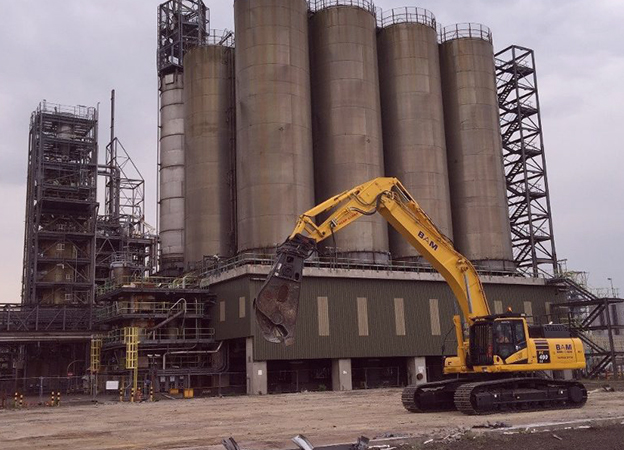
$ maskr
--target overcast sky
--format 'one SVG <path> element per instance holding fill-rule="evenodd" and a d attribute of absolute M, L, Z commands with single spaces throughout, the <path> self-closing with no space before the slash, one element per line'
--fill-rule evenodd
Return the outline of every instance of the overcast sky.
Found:
<path fill-rule="evenodd" d="M 478 22 L 488 25 L 493 31 L 495 51 L 516 43 L 535 50 L 557 251 L 560 259 L 567 259 L 568 269 L 590 272 L 590 285 L 607 288 L 611 277 L 615 287 L 624 287 L 624 150 L 622 135 L 624 124 L 624 30 L 624 3 L 620 0 L 461 0 L 377 0 L 376 5 L 384 9 L 405 6 L 420 6 L 431 10 L 443 25 L 459 22 Z M 100 155 L 101 159 L 108 135 L 110 89 L 115 88 L 117 93 L 116 129 L 119 138 L 132 155 L 147 182 L 147 220 L 155 225 L 156 201 L 157 80 L 155 65 L 157 0 L 2 0 L 3 17 L 0 36 L 3 57 L 0 63 L 0 269 L 0 302 L 19 302 L 21 284 L 29 117 L 41 100 L 70 105 L 100 106 Z M 213 28 L 233 28 L 233 0 L 204 0 L 210 9 Z"/>

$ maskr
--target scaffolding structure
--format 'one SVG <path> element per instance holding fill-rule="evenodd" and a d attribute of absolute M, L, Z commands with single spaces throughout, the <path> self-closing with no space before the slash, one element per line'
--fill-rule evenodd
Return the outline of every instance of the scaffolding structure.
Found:
<path fill-rule="evenodd" d="M 115 135 L 115 90 L 111 94 L 111 132 L 110 141 L 106 148 L 106 163 L 99 166 L 99 175 L 105 179 L 105 203 L 104 214 L 98 216 L 97 223 L 96 250 L 96 272 L 95 281 L 97 285 L 102 285 L 111 275 L 111 271 L 121 271 L 124 275 L 147 276 L 155 271 L 157 240 L 155 230 L 146 223 L 144 214 L 145 196 L 145 182 L 143 177 L 121 142 Z"/>
<path fill-rule="evenodd" d="M 511 45 L 495 55 L 496 74 L 505 171 L 514 260 L 519 270 L 529 276 L 554 275 L 557 271 L 557 262 L 551 212 L 542 130 L 534 55 L 533 50 L 515 45 Z"/>
<path fill-rule="evenodd" d="M 48 103 L 44 100 L 31 115 L 29 142 L 22 304 L 66 305 L 75 304 L 91 306 L 94 298 L 95 254 L 95 240 L 97 205 L 96 191 L 97 185 L 97 131 L 98 117 L 96 108 L 79 106 L 71 107 Z"/>
<path fill-rule="evenodd" d="M 161 4 L 158 9 L 158 24 L 157 67 L 159 76 L 169 73 L 182 70 L 184 54 L 191 48 L 203 44 L 208 36 L 210 13 L 202 0 L 170 0 Z"/>

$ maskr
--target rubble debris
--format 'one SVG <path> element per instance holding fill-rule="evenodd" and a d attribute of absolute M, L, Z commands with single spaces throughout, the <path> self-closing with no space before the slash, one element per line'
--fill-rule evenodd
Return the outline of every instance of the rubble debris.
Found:
<path fill-rule="evenodd" d="M 360 436 L 357 441 L 352 447 L 352 450 L 367 450 L 369 446 L 370 439 L 364 436 Z"/>
<path fill-rule="evenodd" d="M 511 425 L 501 421 L 497 422 L 493 422 L 487 421 L 485 424 L 475 425 L 471 428 L 482 429 L 494 429 L 507 428 L 511 428 Z"/>
<path fill-rule="evenodd" d="M 304 435 L 300 434 L 292 438 L 292 441 L 302 450 L 314 450 L 314 447 Z"/>
<path fill-rule="evenodd" d="M 551 435 L 556 439 L 561 441 L 564 439 L 555 434 Z"/>
<path fill-rule="evenodd" d="M 456 431 L 444 437 L 441 441 L 441 442 L 445 443 L 449 443 L 461 440 L 468 430 L 463 428 L 458 428 Z"/>
<path fill-rule="evenodd" d="M 609 385 L 607 384 L 606 384 L 602 386 L 602 389 L 606 392 L 615 392 L 615 389 Z"/>
<path fill-rule="evenodd" d="M 406 435 L 405 434 L 390 432 L 386 432 L 379 435 L 378 435 L 373 438 L 374 440 L 379 439 L 395 438 L 399 438 L 406 437 Z"/>
<path fill-rule="evenodd" d="M 236 441 L 235 441 L 233 437 L 230 437 L 230 438 L 222 440 L 222 443 L 226 450 L 240 450 L 240 448 Z"/>

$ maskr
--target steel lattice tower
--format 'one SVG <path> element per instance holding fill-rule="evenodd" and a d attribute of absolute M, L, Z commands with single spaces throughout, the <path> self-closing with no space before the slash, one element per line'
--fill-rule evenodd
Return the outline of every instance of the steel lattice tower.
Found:
<path fill-rule="evenodd" d="M 544 150 L 535 63 L 533 50 L 513 45 L 496 54 L 495 59 L 504 162 L 514 258 L 519 270 L 535 277 L 545 273 L 552 274 L 557 273 L 557 264 Z"/>

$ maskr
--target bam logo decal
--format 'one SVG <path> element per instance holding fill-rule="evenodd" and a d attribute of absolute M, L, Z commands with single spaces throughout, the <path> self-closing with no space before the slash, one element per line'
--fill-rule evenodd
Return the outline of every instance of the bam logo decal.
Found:
<path fill-rule="evenodd" d="M 438 245 L 434 242 L 421 231 L 418 232 L 418 237 L 424 241 L 428 243 L 428 244 L 431 249 L 436 250 L 438 249 Z"/>
<path fill-rule="evenodd" d="M 573 348 L 572 344 L 556 344 L 556 351 L 561 352 L 570 352 L 573 350 L 572 346 Z"/>

